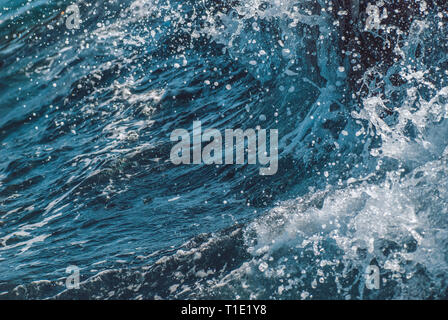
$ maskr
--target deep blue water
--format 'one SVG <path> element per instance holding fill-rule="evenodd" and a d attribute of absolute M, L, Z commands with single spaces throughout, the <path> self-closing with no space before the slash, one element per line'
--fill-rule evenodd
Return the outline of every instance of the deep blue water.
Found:
<path fill-rule="evenodd" d="M 209 1 L 205 0 L 41 1 L 0 0 L 0 299 L 31 298 L 171 299 L 176 298 L 370 299 L 447 298 L 448 278 L 448 118 L 448 11 L 444 1 L 387 1 L 370 8 L 367 1 L 282 0 Z M 279 170 L 274 176 L 261 176 L 254 165 L 172 165 L 170 133 L 177 128 L 189 129 L 197 119 L 208 129 L 261 128 L 279 130 Z M 365 287 L 364 272 L 368 265 L 377 265 L 381 273 L 381 289 L 372 291 Z M 71 264 L 81 268 L 81 289 L 65 290 L 66 268 Z M 80 6 L 80 29 L 67 29 L 65 9 L 72 3 Z"/>

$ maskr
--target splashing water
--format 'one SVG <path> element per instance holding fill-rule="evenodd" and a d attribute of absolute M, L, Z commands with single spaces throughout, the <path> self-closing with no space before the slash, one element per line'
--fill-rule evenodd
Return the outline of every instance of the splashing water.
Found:
<path fill-rule="evenodd" d="M 18 1 L 0 1 L 0 113 L 0 297 L 7 299 L 25 298 L 170 299 L 176 298 L 321 299 L 438 299 L 447 297 L 448 239 L 447 201 L 448 121 L 447 5 L 442 1 L 347 1 L 305 0 L 265 1 L 179 1 L 155 0 L 78 2 L 81 18 L 80 29 L 67 29 L 63 12 L 71 1 Z M 169 160 L 171 130 L 190 127 L 195 119 L 213 128 L 275 128 L 279 130 L 279 170 L 275 176 L 258 176 L 258 169 L 247 165 L 175 166 Z M 65 268 L 70 265 L 81 267 L 81 289 L 65 289 Z M 365 271 L 373 264 L 380 269 L 380 289 L 367 289 Z"/>

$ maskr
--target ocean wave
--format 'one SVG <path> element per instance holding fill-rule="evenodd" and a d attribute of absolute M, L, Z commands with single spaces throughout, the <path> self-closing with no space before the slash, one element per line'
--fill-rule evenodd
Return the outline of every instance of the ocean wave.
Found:
<path fill-rule="evenodd" d="M 0 19 L 0 114 L 1 161 L 0 166 L 0 298 L 139 299 L 264 298 L 281 299 L 446 298 L 446 227 L 447 85 L 446 4 L 442 1 L 381 1 L 373 5 L 365 1 L 288 0 L 284 1 L 186 1 L 140 0 L 132 1 L 78 1 L 81 17 L 80 29 L 67 30 L 65 10 L 71 1 L 12 1 L 5 4 Z M 275 176 L 259 176 L 258 169 L 250 165 L 176 166 L 170 162 L 170 133 L 177 128 L 190 129 L 196 119 L 208 128 L 274 128 L 279 130 L 279 169 Z M 65 268 L 71 264 L 81 267 L 81 289 L 65 290 Z M 365 269 L 372 264 L 381 269 L 381 291 L 365 289 Z"/>

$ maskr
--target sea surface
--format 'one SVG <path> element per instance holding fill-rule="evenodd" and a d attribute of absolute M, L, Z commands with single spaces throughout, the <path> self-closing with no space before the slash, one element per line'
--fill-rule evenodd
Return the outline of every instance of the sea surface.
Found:
<path fill-rule="evenodd" d="M 183 0 L 0 0 L 0 299 L 447 299 L 448 295 L 448 10 L 446 1 L 390 0 L 377 1 L 307 0 L 243 0 L 239 1 Z M 279 129 L 279 171 L 273 176 L 261 176 L 257 165 L 174 165 L 170 160 L 172 130 L 182 128 L 191 131 L 193 121 L 201 121 L 203 128 L 230 129 Z M 67 266 L 80 268 L 80 289 L 66 289 Z M 365 273 L 371 265 L 379 268 L 379 288 L 370 288 Z M 79 8 L 79 28 L 71 28 L 67 9 L 73 3 Z"/>

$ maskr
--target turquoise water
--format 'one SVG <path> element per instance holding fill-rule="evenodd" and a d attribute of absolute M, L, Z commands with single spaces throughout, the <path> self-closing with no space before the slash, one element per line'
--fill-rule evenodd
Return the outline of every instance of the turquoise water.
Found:
<path fill-rule="evenodd" d="M 200 299 L 205 298 L 340 299 L 447 298 L 448 238 L 447 139 L 448 135 L 447 8 L 443 1 L 385 1 L 373 7 L 364 1 L 285 0 L 281 1 L 167 1 L 163 0 L 79 1 L 80 29 L 68 29 L 66 9 L 73 1 L 0 1 L 0 298 Z M 274 176 L 261 176 L 256 165 L 172 165 L 170 133 L 177 128 L 191 130 L 193 121 L 202 121 L 202 127 L 224 129 L 259 127 L 279 130 L 279 170 Z M 378 265 L 382 283 L 378 290 L 366 289 L 364 273 L 369 265 Z M 70 264 L 80 267 L 81 289 L 65 289 L 66 269 Z"/>

